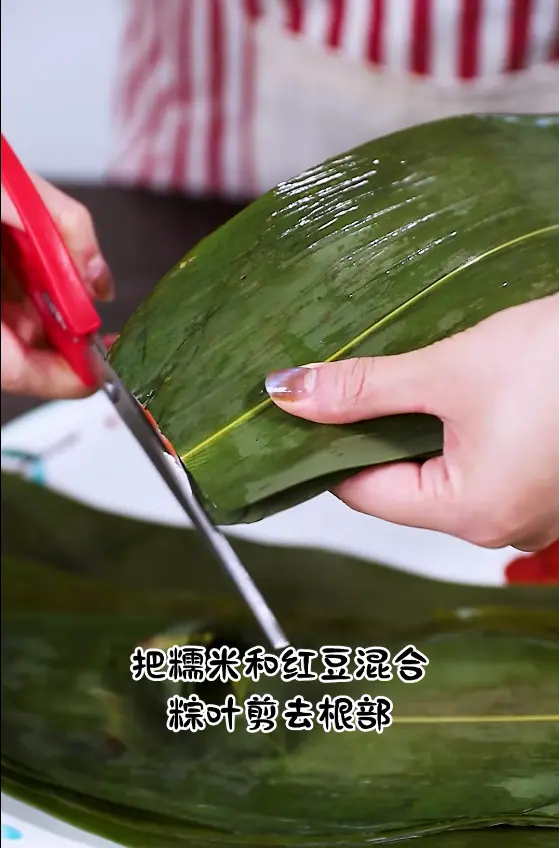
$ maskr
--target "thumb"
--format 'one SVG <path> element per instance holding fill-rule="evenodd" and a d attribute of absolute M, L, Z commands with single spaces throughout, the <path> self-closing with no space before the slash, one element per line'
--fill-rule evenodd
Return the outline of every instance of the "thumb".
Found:
<path fill-rule="evenodd" d="M 274 372 L 267 377 L 265 385 L 270 398 L 281 408 L 294 415 L 320 423 L 331 424 L 345 424 L 382 416 L 404 413 L 424 413 L 436 415 L 437 394 L 434 381 L 433 353 L 440 343 L 405 354 L 375 358 L 367 357 L 344 360 L 338 362 L 315 364 Z"/>
<path fill-rule="evenodd" d="M 439 409 L 452 393 L 448 387 L 447 365 L 450 358 L 448 349 L 440 351 L 445 340 L 406 354 L 374 358 L 358 358 L 332 363 L 315 364 L 270 374 L 266 381 L 266 388 L 272 400 L 282 409 L 300 417 L 324 424 L 344 424 L 381 416 L 405 413 L 424 413 L 444 417 Z M 445 458 L 441 456 L 429 460 L 423 464 L 409 463 L 381 466 L 365 470 L 336 487 L 334 494 L 353 509 L 394 523 L 453 532 L 459 518 L 453 482 L 446 466 Z"/>

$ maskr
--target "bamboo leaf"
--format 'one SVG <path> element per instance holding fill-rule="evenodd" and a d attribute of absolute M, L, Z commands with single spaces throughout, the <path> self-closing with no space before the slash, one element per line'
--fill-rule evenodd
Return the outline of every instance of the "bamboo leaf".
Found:
<path fill-rule="evenodd" d="M 169 683 L 132 682 L 128 660 L 136 645 L 229 644 L 245 649 L 259 643 L 261 635 L 194 532 L 106 515 L 14 477 L 2 474 L 2 744 L 3 790 L 126 846 L 191 848 L 333 846 L 348 848 L 399 841 L 439 833 L 441 847 L 470 848 L 468 833 L 452 838 L 449 832 L 472 827 L 488 848 L 502 845 L 493 827 L 508 824 L 516 846 L 529 825 L 545 840 L 547 829 L 559 826 L 559 587 L 519 586 L 492 588 L 444 583 L 327 551 L 272 547 L 234 539 L 235 547 L 277 611 L 297 648 L 385 646 L 393 653 L 411 642 L 430 658 L 426 674 L 420 682 L 354 680 L 347 683 L 283 681 L 278 676 L 247 684 L 238 697 L 270 692 L 281 704 L 299 694 L 315 705 L 325 693 L 353 697 L 382 695 L 394 701 L 394 724 L 381 734 L 358 732 L 326 733 L 319 725 L 304 733 L 287 732 L 280 722 L 271 734 L 249 734 L 241 720 L 233 734 L 211 727 L 200 733 L 171 733 L 165 728 Z M 210 685 L 202 682 L 196 692 L 213 703 L 222 702 Z"/>
<path fill-rule="evenodd" d="M 344 357 L 396 354 L 421 347 L 473 325 L 498 310 L 559 291 L 559 238 L 559 116 L 480 115 L 454 118 L 409 129 L 369 143 L 328 161 L 273 189 L 197 246 L 160 283 L 129 322 L 111 353 L 115 368 L 150 411 L 188 465 L 214 518 L 222 523 L 251 522 L 313 496 L 360 467 L 409 458 L 421 459 L 441 451 L 441 422 L 428 416 L 405 415 L 352 425 L 326 426 L 294 419 L 272 406 L 262 381 L 271 370 Z"/>

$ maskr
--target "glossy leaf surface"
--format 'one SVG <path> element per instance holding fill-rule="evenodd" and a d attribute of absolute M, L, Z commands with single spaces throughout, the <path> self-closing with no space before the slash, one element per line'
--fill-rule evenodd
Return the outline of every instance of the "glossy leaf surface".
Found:
<path fill-rule="evenodd" d="M 294 419 L 273 406 L 262 385 L 269 371 L 341 357 L 395 354 L 419 348 L 475 324 L 498 310 L 559 291 L 559 116 L 468 116 L 420 126 L 371 142 L 312 169 L 269 192 L 197 246 L 160 283 L 130 321 L 111 352 L 113 365 L 149 410 L 191 470 L 215 519 L 223 524 L 253 521 L 312 496 L 359 467 L 407 458 L 421 458 L 441 451 L 441 422 L 428 416 L 406 415 L 346 426 L 325 426 Z"/>
<path fill-rule="evenodd" d="M 141 848 L 184 848 L 293 846 L 351 848 L 439 832 L 441 847 L 471 848 L 468 833 L 446 842 L 448 831 L 502 825 L 539 828 L 530 848 L 559 822 L 559 587 L 484 588 L 435 581 L 340 554 L 235 541 L 235 546 L 272 605 L 296 648 L 387 646 L 392 655 L 411 643 L 430 659 L 423 679 L 418 682 L 356 680 L 346 683 L 282 681 L 279 676 L 229 684 L 180 684 L 185 696 L 195 689 L 204 701 L 219 704 L 232 692 L 241 704 L 251 693 L 271 693 L 283 708 L 286 700 L 301 694 L 314 705 L 326 694 L 359 698 L 365 693 L 392 699 L 394 724 L 382 732 L 325 732 L 317 723 L 311 731 L 287 731 L 281 718 L 274 733 L 248 733 L 241 718 L 232 734 L 219 727 L 173 733 L 166 729 L 166 703 L 177 684 L 131 681 L 129 656 L 137 645 L 167 648 L 175 644 L 237 645 L 241 651 L 260 643 L 260 635 L 229 584 L 193 532 L 142 523 L 100 513 L 18 479 L 2 475 L 2 753 L 4 790 L 126 845 Z M 478 835 L 491 848 L 505 844 L 493 830 Z M 317 674 L 323 670 L 320 658 L 312 665 Z"/>

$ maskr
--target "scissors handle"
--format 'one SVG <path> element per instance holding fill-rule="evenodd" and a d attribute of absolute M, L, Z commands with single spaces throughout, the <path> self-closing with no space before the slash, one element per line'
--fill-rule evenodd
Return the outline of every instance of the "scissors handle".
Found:
<path fill-rule="evenodd" d="M 101 327 L 101 319 L 67 249 L 55 223 L 28 174 L 2 134 L 1 139 L 1 183 L 17 212 L 23 229 L 2 224 L 2 254 L 18 282 L 35 306 L 43 322 L 47 338 L 52 346 L 66 361 L 87 387 L 94 387 L 99 383 L 96 362 L 91 350 L 90 339 Z"/>

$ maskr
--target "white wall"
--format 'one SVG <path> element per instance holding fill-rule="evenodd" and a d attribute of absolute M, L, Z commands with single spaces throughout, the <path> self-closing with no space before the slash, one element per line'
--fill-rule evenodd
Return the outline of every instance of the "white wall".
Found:
<path fill-rule="evenodd" d="M 111 97 L 117 50 L 123 19 L 124 0 L 1 0 L 1 94 L 2 130 L 27 167 L 54 178 L 99 179 L 107 163 L 111 144 Z"/>

